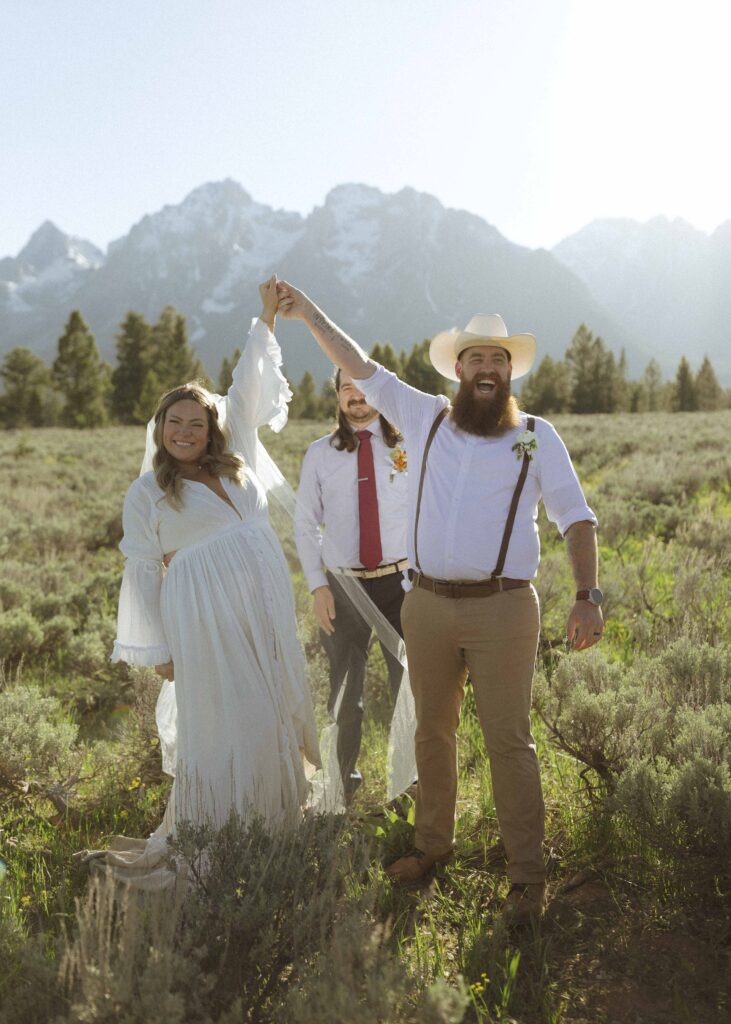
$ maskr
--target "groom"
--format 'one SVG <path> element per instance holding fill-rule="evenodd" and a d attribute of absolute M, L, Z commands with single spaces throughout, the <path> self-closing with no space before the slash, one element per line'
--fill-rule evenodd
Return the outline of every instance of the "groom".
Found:
<path fill-rule="evenodd" d="M 544 809 L 535 745 L 530 730 L 531 685 L 539 631 L 538 599 L 531 583 L 538 566 L 537 506 L 540 499 L 563 536 L 576 585 L 576 596 L 568 618 L 567 634 L 574 649 L 583 650 L 595 644 L 602 634 L 601 592 L 597 586 L 596 518 L 586 501 L 564 445 L 550 423 L 521 414 L 511 393 L 511 381 L 529 371 L 535 357 L 535 338 L 526 334 L 510 336 L 499 315 L 475 316 L 464 331 L 444 331 L 431 342 L 430 358 L 441 374 L 461 384 L 452 409 L 445 398 L 420 393 L 374 362 L 300 291 L 282 281 L 278 286 L 280 315 L 303 320 L 328 357 L 355 380 L 369 403 L 400 426 L 411 457 L 408 559 L 414 568 L 413 587 L 403 603 L 402 620 L 417 719 L 416 754 L 419 779 L 416 806 L 415 848 L 387 869 L 395 882 L 414 882 L 452 857 L 457 783 L 456 735 L 466 676 L 469 671 L 490 764 L 494 798 L 507 855 L 510 890 L 502 912 L 509 926 L 541 918 L 545 904 Z"/>

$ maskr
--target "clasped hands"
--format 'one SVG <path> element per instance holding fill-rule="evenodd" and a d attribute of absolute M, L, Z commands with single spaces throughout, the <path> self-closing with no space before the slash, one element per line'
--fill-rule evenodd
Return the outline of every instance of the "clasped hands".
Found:
<path fill-rule="evenodd" d="M 273 331 L 275 319 L 278 314 L 287 319 L 303 319 L 306 313 L 313 305 L 306 295 L 287 282 L 279 279 L 273 274 L 268 280 L 259 285 L 259 292 L 262 302 L 262 311 L 259 318 Z"/>

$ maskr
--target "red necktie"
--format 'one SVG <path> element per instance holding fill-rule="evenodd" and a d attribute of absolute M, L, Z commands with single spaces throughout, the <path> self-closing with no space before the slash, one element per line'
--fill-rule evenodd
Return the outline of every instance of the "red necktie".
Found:
<path fill-rule="evenodd" d="M 358 483 L 360 536 L 359 553 L 362 564 L 370 571 L 381 565 L 382 552 L 377 493 L 373 453 L 371 443 L 371 432 L 367 430 L 354 432 L 359 440 L 358 453 Z"/>

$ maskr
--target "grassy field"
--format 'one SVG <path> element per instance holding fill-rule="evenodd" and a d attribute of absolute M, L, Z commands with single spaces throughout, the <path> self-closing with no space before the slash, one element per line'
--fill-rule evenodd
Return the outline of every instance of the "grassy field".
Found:
<path fill-rule="evenodd" d="M 386 808 L 384 780 L 388 707 L 384 667 L 376 646 L 369 666 L 364 761 L 366 780 L 348 817 L 307 819 L 296 834 L 278 837 L 234 821 L 218 835 L 183 829 L 175 842 L 193 861 L 206 859 L 205 879 L 178 900 L 119 902 L 72 857 L 79 849 L 102 846 L 113 833 L 144 836 L 158 825 L 169 788 L 160 768 L 153 712 L 159 682 L 152 672 L 110 665 L 121 564 L 121 500 L 140 463 L 142 429 L 48 430 L 0 434 L 0 555 L 0 1020 L 9 1024 L 45 1022 L 314 1022 L 505 1022 L 567 1024 L 719 1024 L 731 1014 L 731 861 L 731 737 L 729 585 L 731 574 L 731 412 L 556 418 L 600 521 L 601 573 L 608 622 L 601 648 L 575 655 L 549 643 L 561 637 L 573 587 L 560 538 L 544 519 L 540 578 L 544 641 L 535 677 L 534 724 L 545 789 L 551 902 L 544 925 L 527 935 L 506 935 L 498 914 L 507 886 L 485 754 L 469 690 L 461 725 L 457 858 L 420 889 L 393 890 L 380 865 L 409 844 L 413 806 L 407 797 Z M 318 713 L 324 719 L 325 665 L 287 523 L 273 510 L 289 558 Z M 265 442 L 290 481 L 295 483 L 303 451 L 326 425 L 297 422 Z"/>

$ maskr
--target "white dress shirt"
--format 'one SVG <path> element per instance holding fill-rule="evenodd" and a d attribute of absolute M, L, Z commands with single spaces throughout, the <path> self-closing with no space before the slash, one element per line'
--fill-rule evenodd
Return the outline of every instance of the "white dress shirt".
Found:
<path fill-rule="evenodd" d="M 358 452 L 339 451 L 329 443 L 332 435 L 328 434 L 310 445 L 303 460 L 295 516 L 295 536 L 297 548 L 310 591 L 327 584 L 325 569 L 362 568 L 359 551 Z M 377 490 L 383 566 L 406 558 L 407 500 L 407 472 L 397 472 L 391 459 L 394 451 L 384 443 L 380 423 L 377 419 L 362 429 L 370 430 Z M 404 444 L 396 447 L 403 450 Z"/>
<path fill-rule="evenodd" d="M 525 430 L 528 414 L 520 413 L 520 425 L 499 437 L 480 437 L 460 430 L 448 415 L 441 424 L 429 452 L 419 520 L 418 549 L 420 568 L 426 575 L 445 580 L 470 580 L 488 578 L 496 566 L 505 524 L 523 459 L 511 450 L 519 433 Z M 543 501 L 549 518 L 563 535 L 575 521 L 597 522 L 594 512 L 589 508 L 563 442 L 551 424 L 535 416 L 535 430 L 538 446 L 532 457 L 518 508 L 503 570 L 503 576 L 530 580 L 536 575 L 541 554 L 536 516 L 539 499 Z M 356 381 L 367 402 L 400 427 L 410 458 L 407 552 L 411 565 L 416 567 L 413 532 L 421 463 L 429 430 L 438 412 L 448 403 L 446 397 L 428 395 L 411 387 L 380 365 L 371 377 Z"/>

